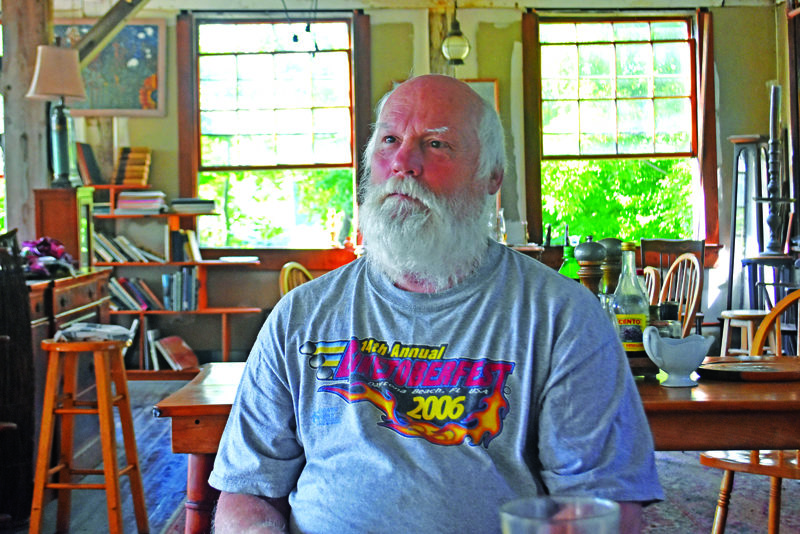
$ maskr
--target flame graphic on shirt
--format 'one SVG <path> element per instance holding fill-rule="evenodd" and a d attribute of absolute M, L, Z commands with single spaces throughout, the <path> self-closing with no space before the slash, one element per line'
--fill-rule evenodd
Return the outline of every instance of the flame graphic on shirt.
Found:
<path fill-rule="evenodd" d="M 508 409 L 508 404 L 499 388 L 494 389 L 492 394 L 483 399 L 484 409 L 476 411 L 462 418 L 461 422 L 451 422 L 441 426 L 424 421 L 398 415 L 396 398 L 389 392 L 382 392 L 363 382 L 353 382 L 349 388 L 340 386 L 325 386 L 320 389 L 337 394 L 351 403 L 367 401 L 380 409 L 384 414 L 382 425 L 405 436 L 422 438 L 432 443 L 442 445 L 458 445 L 464 442 L 466 437 L 470 438 L 472 444 L 487 446 L 491 440 L 499 434 L 502 428 L 502 420 Z"/>

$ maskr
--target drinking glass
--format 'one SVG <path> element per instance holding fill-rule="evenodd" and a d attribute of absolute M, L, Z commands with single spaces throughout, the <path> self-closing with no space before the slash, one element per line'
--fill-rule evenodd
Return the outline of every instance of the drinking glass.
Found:
<path fill-rule="evenodd" d="M 577 496 L 540 496 L 518 499 L 505 504 L 500 508 L 501 529 L 503 534 L 619 534 L 620 524 L 620 508 L 617 502 L 601 498 Z"/>

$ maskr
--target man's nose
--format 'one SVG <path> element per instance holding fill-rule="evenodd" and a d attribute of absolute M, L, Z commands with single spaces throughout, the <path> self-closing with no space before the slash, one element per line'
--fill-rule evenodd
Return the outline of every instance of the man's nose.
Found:
<path fill-rule="evenodd" d="M 403 176 L 416 177 L 420 175 L 422 171 L 422 156 L 420 148 L 412 143 L 404 142 L 395 153 L 392 165 L 392 174 L 399 176 Z"/>

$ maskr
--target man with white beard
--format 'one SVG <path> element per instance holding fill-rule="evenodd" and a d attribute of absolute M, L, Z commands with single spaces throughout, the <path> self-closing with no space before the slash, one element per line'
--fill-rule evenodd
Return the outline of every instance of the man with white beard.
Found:
<path fill-rule="evenodd" d="M 464 83 L 441 75 L 425 75 L 404 82 L 380 102 L 374 133 L 365 152 L 365 199 L 359 211 L 367 256 L 299 287 L 281 299 L 265 323 L 252 350 L 209 482 L 222 491 L 215 516 L 215 532 L 390 533 L 499 533 L 499 508 L 506 501 L 537 494 L 594 495 L 620 502 L 623 533 L 641 531 L 641 504 L 663 499 L 655 468 L 652 439 L 627 361 L 609 320 L 591 293 L 547 267 L 487 238 L 488 198 L 500 188 L 505 160 L 502 129 L 496 112 Z"/>

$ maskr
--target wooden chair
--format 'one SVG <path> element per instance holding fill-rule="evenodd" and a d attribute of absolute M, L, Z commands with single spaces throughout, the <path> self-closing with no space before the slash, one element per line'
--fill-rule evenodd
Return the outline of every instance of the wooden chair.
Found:
<path fill-rule="evenodd" d="M 704 269 L 704 262 L 705 240 L 654 239 L 644 239 L 640 240 L 641 267 L 652 266 L 657 268 L 663 281 L 666 272 L 679 256 L 686 253 L 690 253 L 696 256 L 700 265 L 700 272 L 703 273 Z"/>
<path fill-rule="evenodd" d="M 703 274 L 700 262 L 693 253 L 685 253 L 678 256 L 665 275 L 659 298 L 659 303 L 678 302 L 678 319 L 681 323 L 682 338 L 688 336 L 692 331 L 701 300 L 703 283 Z"/>
<path fill-rule="evenodd" d="M 643 270 L 645 285 L 649 297 L 650 305 L 658 305 L 659 297 L 661 286 L 661 276 L 659 270 L 652 266 L 646 266 Z"/>
<path fill-rule="evenodd" d="M 772 450 L 764 451 L 755 450 L 751 451 L 708 451 L 701 454 L 700 463 L 705 466 L 724 470 L 712 528 L 712 534 L 724 534 L 734 475 L 736 472 L 770 476 L 770 494 L 768 518 L 768 534 L 775 534 L 779 533 L 782 479 L 800 479 L 800 450 Z M 779 301 L 764 318 L 754 335 L 750 350 L 750 355 L 759 355 L 763 353 L 765 341 L 772 335 L 780 338 L 780 319 L 783 313 L 793 307 L 797 307 L 800 300 L 800 290 L 795 290 Z"/>
<path fill-rule="evenodd" d="M 282 266 L 279 277 L 279 286 L 281 298 L 292 289 L 300 285 L 313 279 L 313 277 L 310 273 L 304 266 L 297 262 L 288 262 Z"/>

